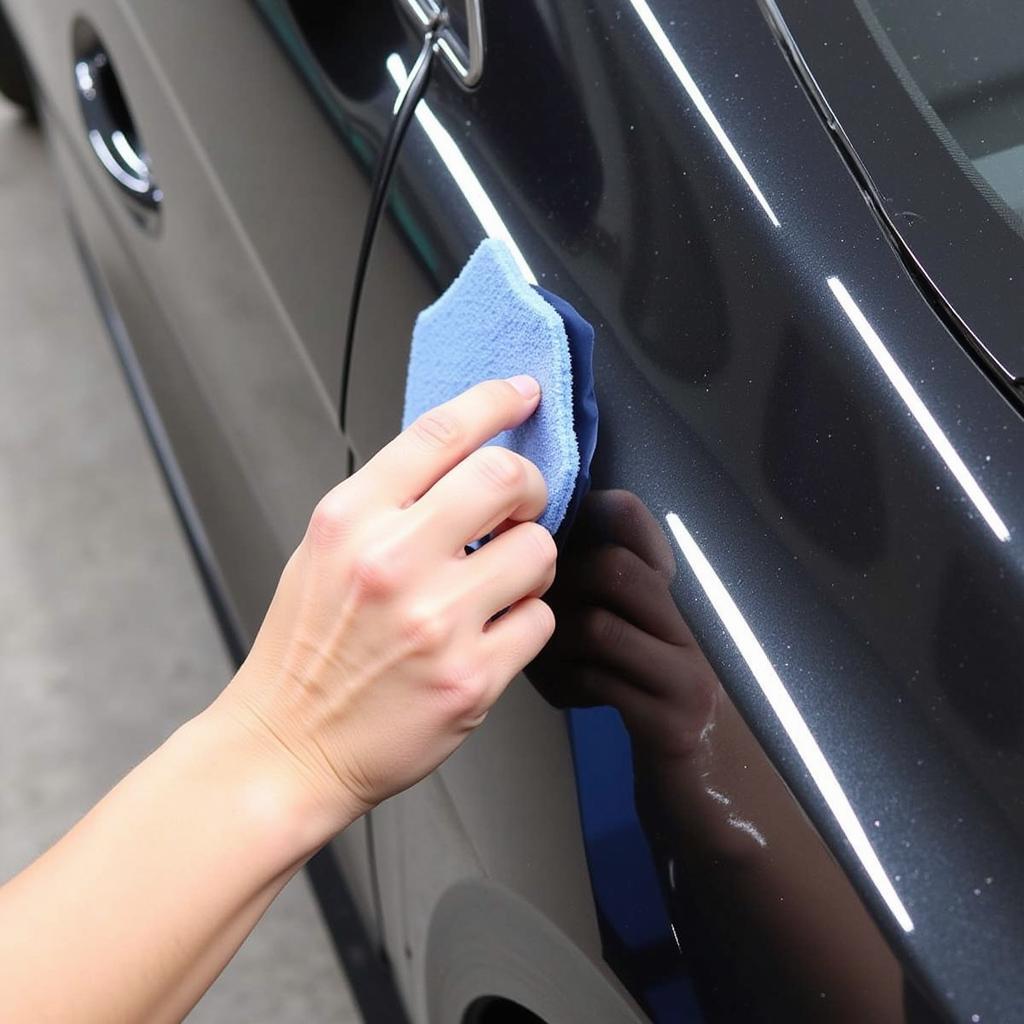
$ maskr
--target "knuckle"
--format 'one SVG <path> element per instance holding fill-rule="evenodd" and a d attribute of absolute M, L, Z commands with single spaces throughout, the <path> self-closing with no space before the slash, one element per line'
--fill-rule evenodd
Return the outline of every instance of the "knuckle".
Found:
<path fill-rule="evenodd" d="M 313 509 L 307 533 L 312 544 L 317 547 L 331 547 L 350 536 L 354 523 L 351 507 L 346 495 L 339 490 L 335 490 L 324 496 Z"/>
<path fill-rule="evenodd" d="M 454 446 L 458 443 L 462 435 L 462 430 L 458 419 L 447 409 L 439 407 L 422 414 L 412 425 L 411 434 L 421 446 L 431 451 Z"/>
<path fill-rule="evenodd" d="M 600 572 L 607 578 L 614 581 L 618 588 L 628 588 L 640 582 L 640 577 L 642 564 L 626 549 L 620 546 L 614 546 L 607 549 L 600 554 Z"/>
<path fill-rule="evenodd" d="M 434 653 L 444 648 L 452 634 L 452 626 L 447 615 L 432 605 L 415 605 L 406 609 L 401 619 L 400 630 L 402 641 L 407 648 L 424 653 Z"/>
<path fill-rule="evenodd" d="M 403 576 L 403 568 L 401 555 L 392 544 L 367 545 L 352 561 L 352 577 L 357 590 L 366 596 L 380 598 L 391 596 L 399 589 Z"/>
<path fill-rule="evenodd" d="M 630 517 L 637 520 L 649 516 L 646 506 L 637 494 L 625 489 L 614 489 L 608 492 L 611 502 L 620 515 Z"/>
<path fill-rule="evenodd" d="M 512 491 L 520 489 L 525 482 L 526 470 L 523 459 L 507 449 L 495 446 L 490 446 L 479 450 L 476 457 L 477 470 L 489 486 L 500 491 Z"/>
<path fill-rule="evenodd" d="M 456 721 L 474 723 L 487 712 L 487 689 L 481 664 L 472 659 L 452 658 L 439 664 L 433 682 L 433 689 L 452 718 Z"/>
<path fill-rule="evenodd" d="M 538 601 L 538 613 L 542 632 L 549 638 L 554 634 L 556 627 L 556 617 L 553 609 L 546 601 Z"/>

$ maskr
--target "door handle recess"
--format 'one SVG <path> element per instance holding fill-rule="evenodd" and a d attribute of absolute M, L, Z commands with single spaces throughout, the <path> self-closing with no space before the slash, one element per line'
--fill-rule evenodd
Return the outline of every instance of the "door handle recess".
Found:
<path fill-rule="evenodd" d="M 136 215 L 145 213 L 144 221 L 148 224 L 162 202 L 163 194 L 153 178 L 149 158 L 137 129 L 114 66 L 103 44 L 86 21 L 79 19 L 75 26 L 74 82 L 89 144 L 98 161 L 123 196 L 129 200 Z"/>

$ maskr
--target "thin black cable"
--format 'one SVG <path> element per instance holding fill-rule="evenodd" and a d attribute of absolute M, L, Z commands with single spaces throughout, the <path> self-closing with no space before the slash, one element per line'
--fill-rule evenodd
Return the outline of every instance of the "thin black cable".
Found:
<path fill-rule="evenodd" d="M 421 50 L 411 71 L 374 174 L 370 202 L 366 217 L 354 282 L 347 326 L 339 398 L 339 425 L 344 432 L 346 421 L 346 404 L 347 384 L 351 367 L 354 337 L 362 291 L 375 233 L 382 211 L 392 170 L 409 124 L 415 112 L 416 107 L 427 87 L 434 58 L 434 46 L 437 23 L 433 23 L 427 30 Z"/>

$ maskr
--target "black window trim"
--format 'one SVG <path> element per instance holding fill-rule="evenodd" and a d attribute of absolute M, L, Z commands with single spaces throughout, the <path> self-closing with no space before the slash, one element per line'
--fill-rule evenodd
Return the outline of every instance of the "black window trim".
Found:
<path fill-rule="evenodd" d="M 990 202 L 949 150 L 947 143 L 921 111 L 870 30 L 855 0 L 837 0 L 823 7 L 812 0 L 759 0 L 761 9 L 891 241 L 942 320 L 1017 409 L 1024 407 L 1024 239 Z M 878 137 L 880 121 L 900 142 L 895 147 Z M 913 179 L 927 168 L 927 186 Z M 841 46 L 845 52 L 841 61 L 836 58 Z"/>

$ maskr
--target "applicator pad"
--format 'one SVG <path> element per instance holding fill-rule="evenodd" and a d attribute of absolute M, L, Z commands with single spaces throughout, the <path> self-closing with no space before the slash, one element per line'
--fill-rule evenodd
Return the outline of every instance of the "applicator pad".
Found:
<path fill-rule="evenodd" d="M 567 302 L 527 284 L 506 245 L 496 238 L 482 241 L 454 282 L 436 302 L 419 314 L 414 328 L 406 385 L 403 427 L 408 426 L 417 416 L 483 380 L 529 373 L 540 382 L 542 398 L 536 413 L 520 427 L 502 433 L 490 442 L 512 449 L 535 463 L 545 478 L 550 500 L 539 522 L 553 533 L 574 514 L 589 485 L 589 470 L 597 435 L 597 413 L 592 370 L 593 329 Z"/>

